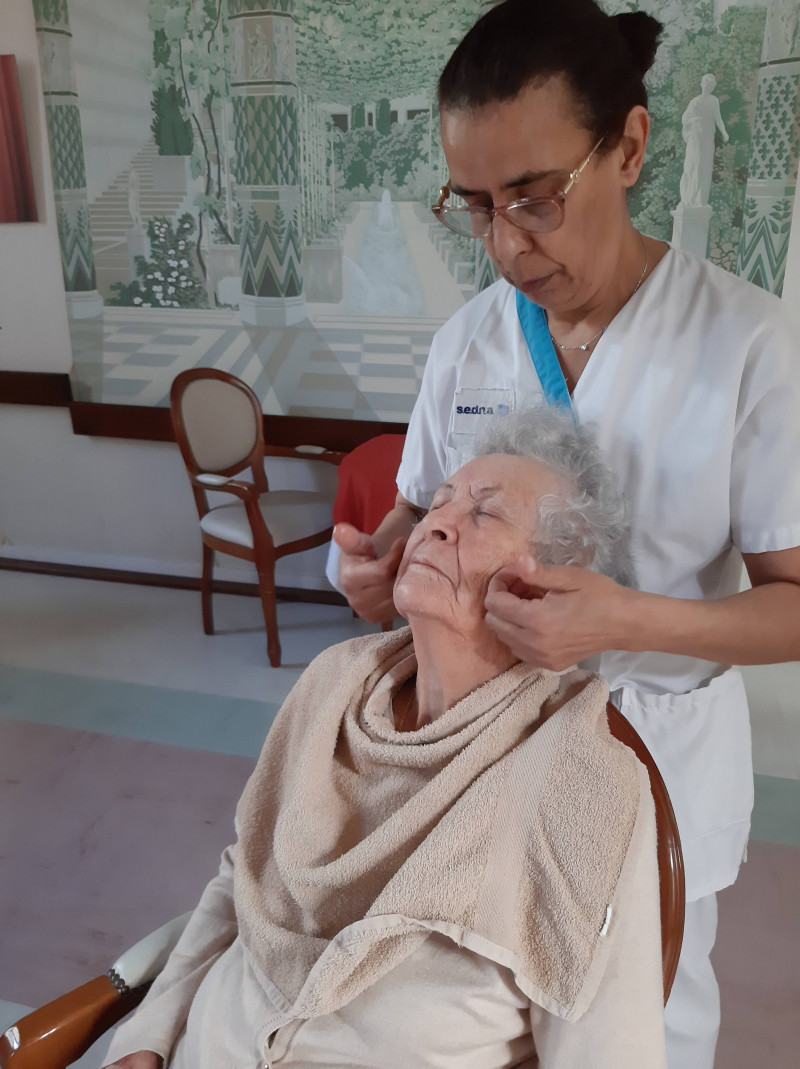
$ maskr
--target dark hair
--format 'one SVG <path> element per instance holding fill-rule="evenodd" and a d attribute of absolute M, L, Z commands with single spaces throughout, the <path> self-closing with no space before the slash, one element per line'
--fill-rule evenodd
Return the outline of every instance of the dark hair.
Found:
<path fill-rule="evenodd" d="M 643 12 L 628 12 L 609 17 L 593 0 L 503 0 L 486 13 L 468 32 L 451 56 L 438 82 L 439 109 L 479 108 L 491 103 L 512 100 L 526 87 L 561 75 L 567 80 L 579 109 L 579 120 L 596 140 L 605 135 L 604 151 L 614 146 L 622 135 L 626 117 L 635 105 L 647 106 L 647 94 L 643 79 L 654 60 L 662 23 Z"/>

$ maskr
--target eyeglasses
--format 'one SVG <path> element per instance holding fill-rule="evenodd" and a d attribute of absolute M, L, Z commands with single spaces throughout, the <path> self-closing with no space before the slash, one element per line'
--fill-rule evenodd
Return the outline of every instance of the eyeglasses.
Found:
<path fill-rule="evenodd" d="M 439 222 L 458 235 L 478 239 L 486 238 L 491 234 L 494 216 L 501 216 L 517 227 L 527 232 L 544 233 L 555 231 L 563 224 L 566 197 L 604 140 L 602 137 L 594 146 L 589 154 L 569 175 L 565 186 L 555 195 L 547 197 L 523 198 L 503 207 L 498 208 L 474 205 L 452 205 L 444 203 L 450 197 L 450 188 L 448 183 L 441 188 L 439 200 L 431 209 Z"/>

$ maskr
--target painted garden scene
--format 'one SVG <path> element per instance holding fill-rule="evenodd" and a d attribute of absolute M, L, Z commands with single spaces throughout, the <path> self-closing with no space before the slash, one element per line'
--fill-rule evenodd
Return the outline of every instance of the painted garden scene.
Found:
<path fill-rule="evenodd" d="M 165 406 L 173 376 L 190 366 L 218 366 L 251 383 L 268 413 L 402 421 L 410 414 L 433 334 L 455 310 L 495 279 L 482 245 L 446 231 L 429 211 L 447 177 L 439 137 L 435 94 L 438 75 L 456 43 L 484 8 L 482 0 L 418 0 L 412 5 L 364 0 L 34 0 L 74 362 L 73 389 L 77 400 Z M 728 0 L 604 0 L 607 11 L 648 9 L 666 24 L 663 43 L 649 81 L 653 129 L 643 176 L 630 198 L 634 222 L 642 231 L 693 251 L 775 293 L 781 293 L 800 154 L 800 10 L 797 0 L 743 3 Z"/>

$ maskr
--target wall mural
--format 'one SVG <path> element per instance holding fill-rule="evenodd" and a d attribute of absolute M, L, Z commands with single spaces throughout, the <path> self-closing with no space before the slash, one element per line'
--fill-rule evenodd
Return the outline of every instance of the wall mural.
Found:
<path fill-rule="evenodd" d="M 377 0 L 33 0 L 39 41 L 66 294 L 74 355 L 73 390 L 79 400 L 165 406 L 173 376 L 188 366 L 215 364 L 253 384 L 268 413 L 403 421 L 410 414 L 433 333 L 456 309 L 495 278 L 482 246 L 441 229 L 429 211 L 446 176 L 435 104 L 435 81 L 453 47 L 483 9 L 482 0 L 419 0 L 408 6 Z M 605 0 L 607 11 L 649 9 L 666 24 L 664 42 L 649 80 L 653 129 L 642 179 L 630 196 L 634 223 L 646 232 L 681 245 L 779 295 L 782 289 L 800 151 L 800 24 L 798 0 L 773 0 L 767 7 L 726 0 Z"/>

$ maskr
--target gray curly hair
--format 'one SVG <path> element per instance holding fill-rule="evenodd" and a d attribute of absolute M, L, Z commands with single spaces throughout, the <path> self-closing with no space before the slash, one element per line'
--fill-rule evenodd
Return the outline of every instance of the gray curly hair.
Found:
<path fill-rule="evenodd" d="M 635 576 L 630 549 L 630 527 L 628 511 L 615 474 L 605 459 L 590 430 L 576 424 L 568 412 L 553 406 L 517 411 L 505 417 L 493 419 L 477 437 L 474 455 L 502 454 L 538 460 L 562 478 L 575 489 L 566 497 L 551 492 L 540 499 L 533 551 L 542 563 L 578 565 L 606 575 L 625 586 L 635 586 Z"/>

